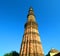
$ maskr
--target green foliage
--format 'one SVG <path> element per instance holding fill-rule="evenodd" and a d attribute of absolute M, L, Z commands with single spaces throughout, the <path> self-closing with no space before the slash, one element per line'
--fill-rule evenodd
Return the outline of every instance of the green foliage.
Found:
<path fill-rule="evenodd" d="M 12 53 L 8 53 L 3 56 L 19 56 L 19 54 L 15 51 L 10 52 Z"/>

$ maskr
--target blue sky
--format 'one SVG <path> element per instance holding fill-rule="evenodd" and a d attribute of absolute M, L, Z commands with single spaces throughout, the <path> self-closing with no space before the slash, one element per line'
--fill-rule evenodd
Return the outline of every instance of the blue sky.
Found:
<path fill-rule="evenodd" d="M 0 0 L 0 56 L 3 56 L 4 54 L 15 50 L 15 51 L 19 52 L 20 51 L 20 47 L 22 40 L 22 39 L 24 32 L 24 24 L 25 24 L 27 20 L 27 16 L 29 8 L 31 5 L 33 7 L 36 18 L 36 20 L 39 26 L 39 30 L 42 44 L 43 48 L 45 54 L 47 54 L 50 49 L 53 48 L 57 48 L 55 49 L 60 50 L 60 42 L 59 44 L 60 40 L 60 0 Z"/>

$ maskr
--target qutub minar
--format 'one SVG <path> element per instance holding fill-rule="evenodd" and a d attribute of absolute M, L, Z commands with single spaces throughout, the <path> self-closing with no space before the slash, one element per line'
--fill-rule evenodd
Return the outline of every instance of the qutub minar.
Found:
<path fill-rule="evenodd" d="M 27 19 L 28 17 L 27 21 L 25 25 L 25 29 L 22 42 L 19 56 L 44 56 L 44 54 L 41 42 L 40 37 L 38 30 L 38 24 L 36 22 L 33 10 L 34 9 L 30 8 L 28 14 Z"/>

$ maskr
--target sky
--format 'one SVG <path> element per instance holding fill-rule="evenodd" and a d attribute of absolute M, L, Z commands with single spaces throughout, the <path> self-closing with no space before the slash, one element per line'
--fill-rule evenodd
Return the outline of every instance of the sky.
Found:
<path fill-rule="evenodd" d="M 35 16 L 36 16 L 36 21 L 38 24 L 38 28 L 40 35 L 41 40 L 43 49 L 44 50 L 44 54 L 47 54 L 51 48 L 56 48 L 54 49 L 60 50 L 60 0 L 0 0 L 0 56 L 2 56 L 6 53 L 8 53 L 12 51 L 16 51 L 19 52 L 20 50 L 20 48 L 24 32 L 24 24 L 26 23 L 27 19 L 28 9 L 29 11 L 30 6 L 33 8 Z"/>

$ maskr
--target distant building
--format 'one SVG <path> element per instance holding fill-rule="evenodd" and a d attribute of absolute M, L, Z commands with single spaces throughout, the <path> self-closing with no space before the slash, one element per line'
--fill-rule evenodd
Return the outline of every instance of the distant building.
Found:
<path fill-rule="evenodd" d="M 59 53 L 59 51 L 55 49 L 51 49 L 47 55 L 48 56 L 53 56 Z"/>
<path fill-rule="evenodd" d="M 53 56 L 60 56 L 60 52 L 57 54 Z"/>
<path fill-rule="evenodd" d="M 32 7 L 31 9 L 30 7 L 29 12 L 27 17 L 28 19 L 25 25 L 25 29 L 22 42 L 19 56 L 44 56 L 44 54 L 41 42 L 40 36 L 38 30 L 38 24 L 36 22 L 34 13 Z"/>

